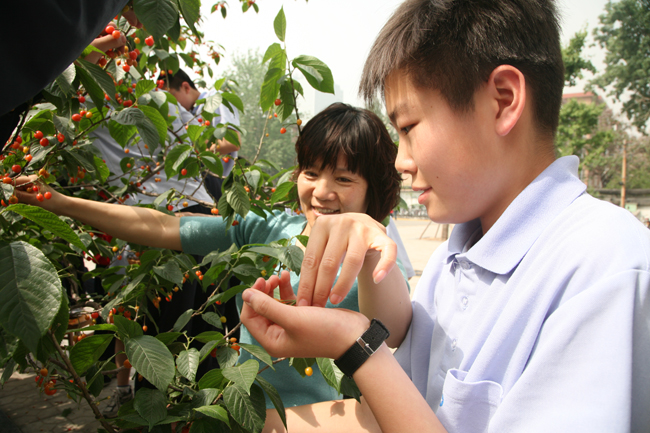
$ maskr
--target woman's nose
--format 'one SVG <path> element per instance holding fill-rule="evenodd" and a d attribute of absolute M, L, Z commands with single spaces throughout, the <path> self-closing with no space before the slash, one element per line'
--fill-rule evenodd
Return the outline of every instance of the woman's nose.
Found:
<path fill-rule="evenodd" d="M 331 186 L 329 179 L 325 178 L 319 178 L 316 182 L 313 195 L 320 200 L 329 200 L 333 199 L 334 192 Z"/>

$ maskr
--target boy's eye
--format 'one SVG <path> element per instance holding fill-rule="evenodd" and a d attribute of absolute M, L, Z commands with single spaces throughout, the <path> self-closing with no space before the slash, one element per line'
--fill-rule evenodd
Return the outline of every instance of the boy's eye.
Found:
<path fill-rule="evenodd" d="M 409 133 L 412 128 L 412 125 L 409 125 L 402 128 L 401 127 L 401 132 L 406 135 L 407 134 Z"/>

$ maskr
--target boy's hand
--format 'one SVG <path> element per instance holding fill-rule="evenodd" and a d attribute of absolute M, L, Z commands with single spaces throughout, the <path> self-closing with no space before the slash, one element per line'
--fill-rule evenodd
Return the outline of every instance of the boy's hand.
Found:
<path fill-rule="evenodd" d="M 397 246 L 386 234 L 386 228 L 366 214 L 346 213 L 340 215 L 320 216 L 312 228 L 302 264 L 297 305 L 304 306 L 310 305 L 325 307 L 328 297 L 333 304 L 339 304 L 348 293 L 367 259 L 371 262 L 378 260 L 371 275 L 375 283 L 380 283 L 395 265 L 397 256 Z M 332 287 L 341 263 L 343 263 L 336 285 Z"/>
<path fill-rule="evenodd" d="M 263 279 L 259 279 L 252 288 L 243 292 L 244 305 L 240 316 L 243 323 L 259 343 L 274 357 L 326 357 L 336 359 L 340 357 L 369 326 L 369 321 L 363 314 L 340 308 L 332 309 L 292 306 L 281 303 L 266 295 L 272 284 L 267 284 Z"/>
<path fill-rule="evenodd" d="M 287 271 L 282 271 L 280 276 L 272 275 L 266 281 L 262 278 L 258 278 L 252 288 L 260 291 L 272 297 L 274 289 L 278 287 L 280 288 L 280 300 L 295 300 L 296 298 L 290 280 L 290 273 Z"/>

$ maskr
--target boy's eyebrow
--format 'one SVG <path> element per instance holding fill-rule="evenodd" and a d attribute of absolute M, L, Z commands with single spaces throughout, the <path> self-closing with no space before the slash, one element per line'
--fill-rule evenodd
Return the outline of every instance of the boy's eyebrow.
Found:
<path fill-rule="evenodd" d="M 407 111 L 407 104 L 405 103 L 401 103 L 396 106 L 389 114 L 388 112 L 388 116 L 392 124 L 395 128 L 397 128 L 396 123 L 396 118 L 401 115 L 405 112 Z"/>

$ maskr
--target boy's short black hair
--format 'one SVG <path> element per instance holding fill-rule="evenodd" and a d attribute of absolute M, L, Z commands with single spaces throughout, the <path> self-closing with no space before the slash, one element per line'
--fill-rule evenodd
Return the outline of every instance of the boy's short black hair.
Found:
<path fill-rule="evenodd" d="M 470 112 L 473 108 L 473 95 L 480 85 L 486 82 L 493 70 L 500 65 L 512 65 L 525 75 L 527 87 L 532 94 L 533 110 L 539 131 L 553 138 L 557 127 L 564 83 L 564 69 L 561 51 L 558 19 L 554 0 L 406 0 L 395 12 L 378 35 L 365 64 L 359 91 L 367 100 L 372 100 L 378 91 L 384 92 L 385 79 L 394 71 L 403 70 L 417 87 L 438 90 L 456 112 Z"/>
<path fill-rule="evenodd" d="M 187 82 L 193 89 L 196 89 L 195 85 L 191 79 L 186 72 L 180 69 L 175 73 L 167 73 L 163 75 L 162 73 L 159 75 L 158 80 L 162 80 L 165 82 L 165 86 L 169 89 L 179 90 L 183 83 L 183 82 Z"/>
<path fill-rule="evenodd" d="M 341 103 L 334 103 L 319 113 L 305 125 L 295 145 L 298 162 L 295 177 L 303 170 L 308 168 L 335 169 L 340 155 L 346 159 L 348 170 L 362 176 L 368 183 L 366 198 L 368 206 L 366 213 L 380 223 L 398 203 L 401 181 L 401 177 L 395 168 L 397 149 L 382 121 L 371 111 L 357 108 Z"/>

